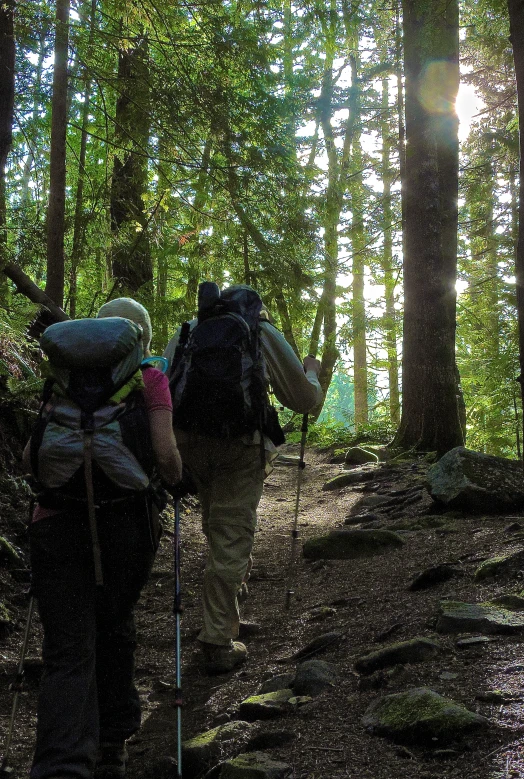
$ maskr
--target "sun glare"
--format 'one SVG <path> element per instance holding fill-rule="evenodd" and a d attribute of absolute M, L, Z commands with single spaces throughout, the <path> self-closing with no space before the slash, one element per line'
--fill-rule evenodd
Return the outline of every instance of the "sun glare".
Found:
<path fill-rule="evenodd" d="M 456 110 L 459 120 L 459 138 L 460 142 L 464 142 L 467 138 L 469 134 L 471 123 L 486 105 L 477 93 L 474 86 L 467 83 L 461 82 L 459 86 L 458 94 L 456 102 Z"/>

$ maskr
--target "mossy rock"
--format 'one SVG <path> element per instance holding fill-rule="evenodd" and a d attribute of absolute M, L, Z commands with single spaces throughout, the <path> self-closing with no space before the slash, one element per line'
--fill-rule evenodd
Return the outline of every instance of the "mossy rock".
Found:
<path fill-rule="evenodd" d="M 433 658 L 442 650 L 439 643 L 430 639 L 422 637 L 391 644 L 358 658 L 355 664 L 355 669 L 360 673 L 367 675 L 381 669 L 400 664 L 423 662 Z"/>
<path fill-rule="evenodd" d="M 257 694 L 261 695 L 280 690 L 293 688 L 293 685 L 295 677 L 295 673 L 281 673 L 283 674 L 276 675 L 263 682 L 260 687 Z"/>
<path fill-rule="evenodd" d="M 436 629 L 440 633 L 466 633 L 499 634 L 515 634 L 524 632 L 524 613 L 504 605 L 500 605 L 500 602 L 486 602 L 474 604 L 470 604 L 457 601 L 443 601 L 440 606 Z"/>
<path fill-rule="evenodd" d="M 284 779 L 292 775 L 293 771 L 291 766 L 280 761 L 276 761 L 271 758 L 264 752 L 253 752 L 240 755 L 233 759 L 226 762 L 221 769 L 219 775 L 220 779 Z"/>
<path fill-rule="evenodd" d="M 484 561 L 481 564 L 476 570 L 474 576 L 475 580 L 480 581 L 490 578 L 494 578 L 498 576 L 509 576 L 516 575 L 524 566 L 524 549 L 511 554 L 498 556 Z"/>
<path fill-rule="evenodd" d="M 381 735 L 400 743 L 425 744 L 438 747 L 456 740 L 471 731 L 487 727 L 489 723 L 487 719 L 470 711 L 460 704 L 442 696 L 428 688 L 417 688 L 382 697 L 374 702 L 367 710 L 362 720 L 364 727 L 375 735 Z"/>
<path fill-rule="evenodd" d="M 282 714 L 287 710 L 286 704 L 296 695 L 291 689 L 287 688 L 264 694 L 251 696 L 243 701 L 239 707 L 239 715 L 249 721 L 251 721 L 274 718 Z"/>
<path fill-rule="evenodd" d="M 306 559 L 344 559 L 365 558 L 383 554 L 388 551 L 400 548 L 404 545 L 404 541 L 398 534 L 388 530 L 380 529 L 349 529 L 333 531 L 326 536 L 322 536 L 307 540 L 303 546 L 303 554 Z"/>
<path fill-rule="evenodd" d="M 378 463 L 379 459 L 377 454 L 363 447 L 357 447 L 352 447 L 346 452 L 345 459 L 345 463 L 351 465 L 361 465 L 367 463 Z"/>
<path fill-rule="evenodd" d="M 182 756 L 184 773 L 188 778 L 197 776 L 210 767 L 213 761 L 219 757 L 231 757 L 240 752 L 254 735 L 257 728 L 255 724 L 243 721 L 233 721 L 202 733 L 182 743 Z"/>
<path fill-rule="evenodd" d="M 371 467 L 360 468 L 340 473 L 326 482 L 322 487 L 323 491 L 331 491 L 344 488 L 359 483 L 372 480 L 375 475 L 375 469 Z"/>

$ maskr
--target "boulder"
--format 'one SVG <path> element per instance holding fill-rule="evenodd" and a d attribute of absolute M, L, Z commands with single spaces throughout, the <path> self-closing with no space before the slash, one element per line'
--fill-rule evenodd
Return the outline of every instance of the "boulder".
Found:
<path fill-rule="evenodd" d="M 367 463 L 375 463 L 379 461 L 378 455 L 364 448 L 356 446 L 358 447 L 352 447 L 346 452 L 345 459 L 345 463 L 349 465 L 361 465 Z"/>
<path fill-rule="evenodd" d="M 345 529 L 332 531 L 328 535 L 310 539 L 303 544 L 303 554 L 306 559 L 343 559 L 364 558 L 382 554 L 388 551 L 402 547 L 405 543 L 398 533 L 382 529 Z"/>
<path fill-rule="evenodd" d="M 240 721 L 232 721 L 198 735 L 182 743 L 182 762 L 184 773 L 188 778 L 199 776 L 210 767 L 213 762 L 220 757 L 224 758 L 234 756 L 242 751 L 249 740 L 254 736 L 258 726 L 252 723 Z"/>
<path fill-rule="evenodd" d="M 352 515 L 362 513 L 364 513 L 370 509 L 374 509 L 383 506 L 387 506 L 395 504 L 397 502 L 395 498 L 391 498 L 391 496 L 375 494 L 371 494 L 361 498 L 352 506 L 351 513 Z"/>
<path fill-rule="evenodd" d="M 293 685 L 293 689 L 296 695 L 303 696 L 315 696 L 319 694 L 324 690 L 333 686 L 337 677 L 337 669 L 333 664 L 317 659 L 302 662 L 298 667 Z"/>
<path fill-rule="evenodd" d="M 524 481 L 521 462 L 479 453 L 460 446 L 448 452 L 429 469 L 427 476 L 427 489 L 434 500 L 448 507 L 474 513 L 503 513 L 524 508 Z"/>
<path fill-rule="evenodd" d="M 243 754 L 231 760 L 226 761 L 221 768 L 219 775 L 220 779 L 283 779 L 292 775 L 293 771 L 291 766 L 280 761 L 274 760 L 264 753 L 259 751 Z"/>
<path fill-rule="evenodd" d="M 441 651 L 441 647 L 438 642 L 422 637 L 392 644 L 389 645 L 358 658 L 355 664 L 355 669 L 360 673 L 368 675 L 380 669 L 396 665 L 410 663 L 418 663 L 431 659 Z"/>
<path fill-rule="evenodd" d="M 340 473 L 326 482 L 322 487 L 323 491 L 330 491 L 340 489 L 363 482 L 372 480 L 375 474 L 375 468 L 358 468 L 353 470 Z"/>
<path fill-rule="evenodd" d="M 291 689 L 287 688 L 260 695 L 255 695 L 248 698 L 241 702 L 239 709 L 239 716 L 251 721 L 274 718 L 282 714 L 288 709 L 286 705 L 296 695 Z"/>
<path fill-rule="evenodd" d="M 281 673 L 283 674 L 276 675 L 263 682 L 258 691 L 257 695 L 263 695 L 267 693 L 274 692 L 284 689 L 292 689 L 295 678 L 295 673 Z"/>
<path fill-rule="evenodd" d="M 460 704 L 442 696 L 428 688 L 414 688 L 404 692 L 388 695 L 378 699 L 368 708 L 362 720 L 363 726 L 373 734 L 385 736 L 400 743 L 425 744 L 437 747 L 455 740 L 473 730 L 487 727 L 488 723 L 487 719 L 470 711 Z"/>
<path fill-rule="evenodd" d="M 479 567 L 475 570 L 474 578 L 479 581 L 489 578 L 503 577 L 515 577 L 524 567 L 524 550 L 521 550 L 507 555 L 503 555 L 483 561 Z"/>
<path fill-rule="evenodd" d="M 464 633 L 503 634 L 514 634 L 524 632 L 524 613 L 497 602 L 487 602 L 472 604 L 455 601 L 443 601 L 440 606 L 436 627 L 438 633 Z"/>

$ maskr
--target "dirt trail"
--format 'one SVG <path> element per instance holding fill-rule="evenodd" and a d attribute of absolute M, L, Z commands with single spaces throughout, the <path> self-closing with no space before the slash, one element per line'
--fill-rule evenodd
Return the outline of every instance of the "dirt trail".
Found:
<path fill-rule="evenodd" d="M 478 585 L 471 577 L 480 559 L 513 549 L 504 530 L 511 520 L 506 517 L 488 518 L 454 516 L 445 527 L 405 532 L 405 547 L 382 556 L 360 560 L 308 562 L 301 557 L 301 542 L 340 526 L 362 494 L 386 494 L 415 485 L 424 468 L 416 464 L 383 471 L 370 486 L 322 493 L 322 484 L 340 467 L 329 463 L 329 455 L 308 451 L 299 514 L 300 539 L 293 574 L 295 595 L 288 613 L 284 610 L 298 469 L 280 464 L 268 478 L 260 508 L 254 553 L 255 565 L 243 618 L 261 624 L 261 633 L 246 640 L 250 655 L 244 667 L 226 676 L 208 677 L 201 672 L 195 640 L 200 618 L 200 596 L 205 550 L 197 504 L 186 506 L 182 515 L 182 585 L 185 610 L 182 623 L 184 709 L 183 726 L 185 739 L 236 717 L 237 706 L 269 677 L 296 668 L 287 659 L 317 635 L 338 630 L 344 637 L 318 657 L 336 664 L 339 674 L 336 685 L 296 712 L 262 724 L 265 732 L 293 731 L 295 738 L 287 745 L 269 750 L 272 757 L 292 765 L 294 778 L 325 779 L 344 777 L 381 779 L 447 777 L 502 779 L 524 776 L 524 760 L 520 748 L 523 699 L 502 705 L 478 702 L 475 695 L 491 688 L 520 694 L 524 689 L 524 664 L 511 669 L 522 657 L 523 641 L 517 637 L 501 637 L 486 646 L 457 651 L 455 637 L 439 636 L 446 651 L 437 660 L 406 667 L 389 679 L 377 679 L 378 689 L 365 689 L 354 669 L 355 658 L 390 641 L 434 635 L 434 620 L 440 599 L 479 601 L 507 591 L 518 592 L 522 583 Z M 149 775 L 159 755 L 175 754 L 176 712 L 172 704 L 174 679 L 174 620 L 171 615 L 173 593 L 172 536 L 169 526 L 162 540 L 152 579 L 138 607 L 139 642 L 137 679 L 145 713 L 142 730 L 130 741 L 130 779 Z M 488 734 L 455 748 L 445 761 L 436 759 L 432 753 L 415 747 L 407 749 L 367 734 L 360 721 L 368 705 L 380 694 L 426 685 L 489 717 L 493 724 Z M 17 660 L 26 598 L 23 585 L 9 584 L 8 602 L 19 611 L 20 629 L 0 643 L 0 736 L 4 738 L 10 707 L 8 688 Z M 33 743 L 38 666 L 30 662 L 27 692 L 23 694 L 11 759 L 19 776 L 27 776 Z M 423 592 L 410 592 L 407 588 L 415 574 L 435 563 L 452 561 L 464 574 Z M 397 509 L 396 515 L 411 518 L 430 509 L 428 497 Z M 29 655 L 38 656 L 39 628 L 35 626 Z M 331 606 L 318 622 L 317 606 Z M 298 446 L 283 447 L 286 454 L 298 454 Z M 385 528 L 391 521 L 391 512 L 383 514 Z M 391 639 L 379 638 L 391 630 Z"/>

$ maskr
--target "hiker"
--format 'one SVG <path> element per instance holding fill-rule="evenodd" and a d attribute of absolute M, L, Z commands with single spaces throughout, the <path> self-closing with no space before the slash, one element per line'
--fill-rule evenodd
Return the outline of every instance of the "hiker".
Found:
<path fill-rule="evenodd" d="M 181 477 L 181 459 L 171 427 L 172 408 L 167 377 L 154 367 L 141 368 L 143 357 L 150 355 L 151 325 L 147 310 L 133 299 L 121 298 L 103 305 L 96 319 L 61 322 L 46 329 L 41 341 L 55 380 L 45 395 L 40 420 L 23 455 L 36 482 L 36 503 L 29 527 L 33 593 L 37 600 L 44 636 L 42 653 L 44 669 L 37 710 L 37 739 L 30 779 L 92 779 L 119 779 L 125 775 L 127 755 L 125 742 L 140 727 L 140 702 L 133 680 L 136 637 L 133 609 L 149 576 L 160 538 L 159 511 L 162 507 L 162 496 L 154 487 L 157 470 L 167 485 L 175 485 Z M 110 392 L 103 385 L 116 375 L 119 390 L 91 413 L 94 432 L 80 421 L 89 418 L 83 393 Z M 70 372 L 70 384 L 64 393 L 64 355 L 78 367 Z M 106 354 L 124 355 L 116 366 L 107 365 Z M 91 460 L 85 454 L 87 435 L 91 435 Z M 91 525 L 92 506 L 95 529 Z"/>
<path fill-rule="evenodd" d="M 276 413 L 267 400 L 268 382 L 279 401 L 287 407 L 303 415 L 322 401 L 322 392 L 318 379 L 320 364 L 314 357 L 307 357 L 302 364 L 284 337 L 270 322 L 258 293 L 247 285 L 235 285 L 220 292 L 216 284 L 205 282 L 199 286 L 199 315 L 197 320 L 184 324 L 170 341 L 164 353 L 170 362 L 170 381 L 174 406 L 173 422 L 182 457 L 196 486 L 203 512 L 202 527 L 208 542 L 208 553 L 203 584 L 203 625 L 198 637 L 203 654 L 205 672 L 210 674 L 227 673 L 247 658 L 246 646 L 237 640 L 239 633 L 239 602 L 246 594 L 256 522 L 256 512 L 262 494 L 263 482 L 277 453 L 276 446 L 284 441 Z M 214 379 L 231 362 L 231 372 L 244 370 L 235 363 L 234 329 L 240 319 L 245 328 L 247 322 L 252 334 L 250 345 L 241 355 L 241 365 L 252 365 L 245 376 L 236 376 L 231 386 L 219 387 Z M 260 405 L 263 414 L 250 420 L 249 413 L 235 407 L 235 398 L 242 397 L 242 386 L 247 404 Z M 191 354 L 192 373 L 185 370 Z M 251 384 L 247 402 L 245 383 Z M 210 355 L 206 341 L 213 342 Z M 225 345 L 228 339 L 234 345 L 229 349 Z"/>

